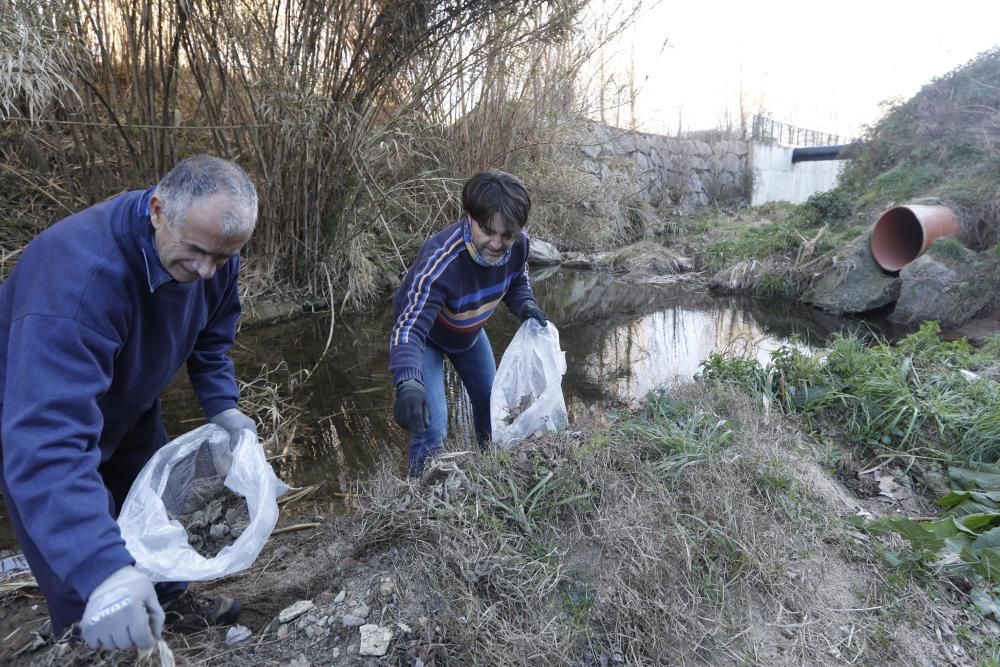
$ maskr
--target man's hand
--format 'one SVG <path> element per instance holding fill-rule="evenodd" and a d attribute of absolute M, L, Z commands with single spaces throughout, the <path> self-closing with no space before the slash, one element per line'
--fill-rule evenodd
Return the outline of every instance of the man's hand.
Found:
<path fill-rule="evenodd" d="M 408 379 L 399 383 L 396 388 L 396 396 L 393 411 L 394 418 L 398 425 L 414 434 L 423 432 L 430 425 L 430 416 L 423 385 L 417 379 Z"/>
<path fill-rule="evenodd" d="M 548 322 L 548 317 L 539 307 L 537 303 L 533 300 L 527 300 L 520 309 L 519 317 L 522 323 L 530 319 L 536 320 L 542 328 L 545 328 Z"/>
<path fill-rule="evenodd" d="M 227 431 L 230 436 L 230 450 L 234 449 L 239 440 L 240 435 L 243 430 L 251 430 L 256 436 L 257 430 L 255 422 L 245 414 L 235 408 L 231 408 L 222 412 L 210 419 L 210 422 L 219 426 Z"/>
<path fill-rule="evenodd" d="M 116 571 L 95 589 L 88 599 L 81 623 L 82 636 L 91 648 L 137 649 L 142 650 L 152 649 L 160 637 L 164 622 L 164 614 L 150 579 L 132 566 L 126 566 Z"/>

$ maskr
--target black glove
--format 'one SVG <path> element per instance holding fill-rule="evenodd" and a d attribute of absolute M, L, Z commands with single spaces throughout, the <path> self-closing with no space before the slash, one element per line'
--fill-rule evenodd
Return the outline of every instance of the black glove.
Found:
<path fill-rule="evenodd" d="M 396 388 L 396 396 L 393 411 L 394 419 L 400 427 L 415 434 L 423 432 L 430 425 L 430 413 L 425 397 L 424 386 L 417 379 L 408 379 L 399 383 Z"/>
<path fill-rule="evenodd" d="M 524 303 L 520 310 L 519 317 L 522 323 L 529 319 L 535 319 L 543 329 L 547 326 L 548 318 L 546 314 L 542 311 L 534 300 L 529 300 Z"/>

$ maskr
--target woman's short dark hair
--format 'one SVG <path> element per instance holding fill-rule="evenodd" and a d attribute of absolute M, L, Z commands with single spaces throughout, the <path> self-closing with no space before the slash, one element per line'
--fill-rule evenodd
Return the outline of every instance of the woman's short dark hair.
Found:
<path fill-rule="evenodd" d="M 468 180 L 463 187 L 462 198 L 463 210 L 485 230 L 489 232 L 496 231 L 518 233 L 526 224 L 531 205 L 530 197 L 524 183 L 517 177 L 498 169 L 477 174 Z"/>

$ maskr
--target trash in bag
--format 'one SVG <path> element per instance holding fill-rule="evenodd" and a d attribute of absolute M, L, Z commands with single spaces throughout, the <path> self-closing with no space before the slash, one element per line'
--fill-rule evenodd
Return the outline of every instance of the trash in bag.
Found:
<path fill-rule="evenodd" d="M 217 579 L 245 569 L 253 563 L 270 536 L 278 517 L 277 499 L 290 489 L 274 473 L 255 434 L 247 429 L 243 431 L 234 449 L 230 452 L 228 432 L 213 424 L 207 424 L 177 438 L 159 450 L 144 466 L 130 489 L 118 518 L 119 527 L 127 549 L 136 561 L 136 567 L 155 581 L 200 581 Z"/>
<path fill-rule="evenodd" d="M 560 348 L 558 329 L 550 321 L 544 329 L 535 319 L 528 319 L 521 326 L 503 355 L 493 384 L 491 396 L 492 440 L 499 446 L 509 446 L 538 432 L 551 432 L 564 428 L 568 423 L 566 407 L 561 387 L 561 379 L 566 370 L 565 354 Z"/>

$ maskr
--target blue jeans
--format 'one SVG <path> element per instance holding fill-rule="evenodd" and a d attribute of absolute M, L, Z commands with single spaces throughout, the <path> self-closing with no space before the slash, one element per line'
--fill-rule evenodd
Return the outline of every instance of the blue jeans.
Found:
<path fill-rule="evenodd" d="M 420 476 L 428 459 L 441 452 L 443 442 L 447 436 L 448 412 L 444 378 L 444 356 L 448 357 L 460 378 L 470 398 L 477 441 L 482 449 L 491 437 L 490 397 L 496 369 L 492 348 L 484 330 L 480 330 L 471 348 L 460 353 L 447 353 L 429 342 L 425 346 L 422 362 L 423 383 L 430 414 L 430 425 L 425 431 L 412 435 L 409 453 L 409 473 L 411 477 Z"/>

